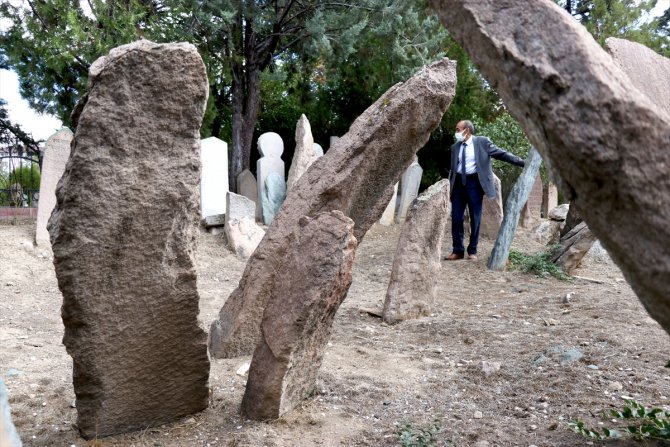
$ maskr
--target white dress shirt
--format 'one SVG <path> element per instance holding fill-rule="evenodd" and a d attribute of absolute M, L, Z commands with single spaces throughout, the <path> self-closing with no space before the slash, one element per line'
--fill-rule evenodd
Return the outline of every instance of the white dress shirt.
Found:
<path fill-rule="evenodd" d="M 475 154 L 473 140 L 472 136 L 470 136 L 467 141 L 461 143 L 459 147 L 459 151 L 457 171 L 459 174 L 463 171 L 461 166 L 462 162 L 461 153 L 463 144 L 466 144 L 465 153 L 465 171 L 466 175 L 475 174 L 476 172 L 476 167 Z"/>

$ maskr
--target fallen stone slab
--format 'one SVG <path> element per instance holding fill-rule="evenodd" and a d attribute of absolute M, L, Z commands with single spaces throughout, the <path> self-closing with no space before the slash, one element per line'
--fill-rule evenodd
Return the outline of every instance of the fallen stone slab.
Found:
<path fill-rule="evenodd" d="M 167 423 L 207 408 L 209 363 L 205 333 L 198 323 L 199 303 L 194 260 L 199 221 L 200 145 L 199 131 L 208 95 L 208 83 L 205 67 L 195 47 L 190 44 L 157 44 L 144 40 L 110 50 L 109 55 L 97 60 L 90 68 L 88 95 L 79 118 L 69 160 L 57 191 L 57 203 L 49 223 L 56 275 L 63 296 L 62 317 L 65 328 L 63 342 L 73 361 L 73 378 L 79 431 L 86 440 Z"/>
<path fill-rule="evenodd" d="M 277 274 L 277 282 L 283 286 L 274 288 L 264 313 L 261 325 L 261 339 L 254 352 L 242 405 L 242 414 L 249 419 L 258 420 L 276 419 L 294 408 L 313 392 L 316 385 L 316 378 L 331 331 L 331 326 L 337 310 L 344 299 L 351 283 L 356 241 L 353 235 L 354 222 L 339 211 L 318 214 L 315 218 L 302 217 L 288 242 L 290 247 Z"/>
<path fill-rule="evenodd" d="M 449 179 L 444 179 L 433 185 L 415 199 L 410 206 L 399 238 L 383 309 L 382 319 L 387 323 L 394 324 L 404 320 L 429 315 L 436 299 L 437 280 L 440 274 L 442 245 L 447 219 L 450 214 L 449 187 Z"/>
<path fill-rule="evenodd" d="M 431 4 L 455 41 L 461 45 L 503 100 L 511 114 L 518 120 L 531 141 L 542 154 L 564 196 L 583 218 L 617 264 L 647 310 L 666 330 L 670 331 L 670 259 L 667 248 L 670 237 L 670 177 L 667 170 L 670 165 L 670 115 L 631 85 L 631 80 L 583 27 L 561 8 L 549 0 L 431 0 Z"/>
<path fill-rule="evenodd" d="M 211 355 L 215 357 L 232 357 L 251 353 L 258 342 L 262 315 L 273 289 L 282 285 L 275 285 L 275 275 L 288 248 L 286 240 L 296 227 L 301 216 L 313 216 L 324 211 L 339 210 L 354 221 L 354 235 L 359 242 L 367 231 L 381 216 L 391 198 L 395 185 L 414 159 L 414 155 L 427 141 L 431 133 L 439 124 L 443 115 L 454 96 L 456 79 L 454 62 L 444 59 L 424 68 L 406 82 L 393 86 L 358 118 L 354 122 L 346 135 L 334 142 L 324 156 L 317 159 L 291 190 L 264 238 L 248 262 L 239 286 L 226 301 L 217 319 L 211 324 L 209 346 Z"/>

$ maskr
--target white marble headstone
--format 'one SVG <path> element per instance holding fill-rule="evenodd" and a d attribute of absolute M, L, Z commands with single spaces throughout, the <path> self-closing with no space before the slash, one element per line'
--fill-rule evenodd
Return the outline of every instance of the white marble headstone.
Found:
<path fill-rule="evenodd" d="M 228 150 L 227 143 L 215 137 L 211 137 L 201 140 L 201 163 L 202 167 L 201 176 L 201 219 L 210 216 L 225 214 L 226 208 L 226 194 L 229 190 L 228 171 Z"/>

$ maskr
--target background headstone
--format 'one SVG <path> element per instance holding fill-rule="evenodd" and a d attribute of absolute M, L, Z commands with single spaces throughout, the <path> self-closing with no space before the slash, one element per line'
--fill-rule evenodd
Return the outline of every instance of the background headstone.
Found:
<path fill-rule="evenodd" d="M 321 145 L 317 143 L 314 143 L 314 146 L 315 158 L 318 158 L 324 155 L 324 153 L 323 149 Z"/>
<path fill-rule="evenodd" d="M 195 47 L 188 43 L 160 44 L 142 40 L 113 49 L 90 66 L 88 99 L 80 114 L 69 160 L 57 190 L 57 203 L 49 223 L 56 275 L 63 296 L 62 317 L 65 328 L 63 342 L 72 358 L 78 429 L 84 438 L 91 439 L 167 423 L 206 408 L 209 400 L 207 336 L 198 323 L 199 304 L 194 259 L 199 222 L 200 153 L 200 128 L 209 90 L 205 66 Z"/>
<path fill-rule="evenodd" d="M 286 184 L 283 177 L 275 172 L 270 172 L 265 179 L 265 186 L 262 191 L 261 200 L 260 200 L 263 211 L 263 220 L 266 225 L 270 225 L 286 197 Z"/>
<path fill-rule="evenodd" d="M 227 143 L 215 137 L 209 137 L 201 141 L 201 192 L 200 196 L 201 200 L 201 218 L 225 213 L 226 205 L 226 194 L 229 188 L 228 177 L 228 150 Z"/>
<path fill-rule="evenodd" d="M 556 185 L 552 182 L 548 182 L 543 191 L 542 208 L 542 218 L 548 218 L 550 211 L 558 206 L 558 190 Z"/>
<path fill-rule="evenodd" d="M 417 196 L 420 186 L 423 170 L 418 163 L 418 159 L 415 155 L 414 161 L 403 174 L 400 182 L 399 207 L 397 218 L 397 222 L 402 222 L 405 218 L 410 205 Z"/>
<path fill-rule="evenodd" d="M 233 252 L 241 259 L 248 259 L 256 248 L 264 236 L 265 232 L 255 221 L 255 212 L 256 206 L 254 202 L 243 196 L 229 192 L 227 192 L 227 203 L 225 221 L 225 232 L 228 244 Z"/>
<path fill-rule="evenodd" d="M 389 226 L 393 224 L 395 220 L 395 213 L 397 196 L 398 186 L 398 182 L 394 186 L 394 191 L 390 201 L 383 213 L 380 219 L 379 223 L 386 226 Z"/>
<path fill-rule="evenodd" d="M 296 147 L 293 156 L 286 183 L 286 188 L 288 192 L 298 179 L 302 176 L 317 157 L 314 147 L 314 142 L 309 121 L 306 116 L 302 114 L 296 125 L 295 137 L 296 141 Z"/>
<path fill-rule="evenodd" d="M 280 286 L 273 289 L 272 295 L 263 314 L 260 340 L 254 352 L 242 405 L 242 412 L 245 417 L 257 420 L 275 419 L 293 409 L 312 393 L 316 385 L 316 379 L 331 332 L 331 326 L 337 310 L 344 299 L 351 283 L 356 241 L 353 235 L 354 222 L 337 210 L 317 215 L 314 219 L 303 216 L 288 242 L 290 247 L 277 274 L 277 281 Z"/>
<path fill-rule="evenodd" d="M 245 169 L 238 175 L 237 180 L 237 190 L 239 194 L 249 199 L 254 202 L 256 208 L 258 205 L 258 188 L 256 178 L 250 170 Z"/>
<path fill-rule="evenodd" d="M 285 184 L 285 166 L 284 161 L 280 158 L 284 150 L 284 145 L 281 138 L 277 133 L 269 132 L 261 135 L 258 140 L 258 147 L 261 157 L 257 162 L 257 187 L 259 200 L 256 213 L 256 220 L 264 222 L 264 207 L 262 198 L 266 185 L 266 179 L 271 172 L 275 172 L 280 177 Z"/>
<path fill-rule="evenodd" d="M 47 228 L 47 223 L 56 203 L 56 197 L 55 193 L 57 184 L 63 173 L 70 154 L 70 144 L 74 135 L 71 130 L 64 127 L 48 138 L 45 144 L 44 151 L 41 174 L 36 228 L 35 241 L 36 245 L 41 246 L 50 246 L 49 235 Z"/>
<path fill-rule="evenodd" d="M 522 227 L 527 229 L 532 227 L 541 219 L 541 215 L 543 191 L 542 180 L 539 172 L 538 172 L 529 195 L 527 201 L 522 209 L 520 219 L 520 224 Z"/>
<path fill-rule="evenodd" d="M 493 178 L 495 186 L 496 196 L 495 198 L 490 198 L 484 194 L 481 220 L 480 225 L 480 234 L 489 239 L 495 239 L 500 228 L 503 218 L 502 188 L 500 179 L 494 174 Z"/>
<path fill-rule="evenodd" d="M 336 136 L 330 136 L 329 141 L 329 149 L 333 147 L 333 145 L 342 137 Z"/>

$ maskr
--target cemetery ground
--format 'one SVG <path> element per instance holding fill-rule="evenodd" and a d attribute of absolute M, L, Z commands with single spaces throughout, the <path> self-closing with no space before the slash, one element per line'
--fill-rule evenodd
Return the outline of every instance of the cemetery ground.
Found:
<path fill-rule="evenodd" d="M 649 317 L 615 265 L 606 257 L 589 256 L 577 274 L 600 282 L 582 280 L 562 281 L 514 271 L 492 273 L 484 266 L 493 242 L 482 240 L 479 261 L 443 261 L 434 315 L 389 326 L 361 309 L 380 308 L 384 299 L 400 227 L 374 225 L 357 250 L 352 287 L 337 315 L 315 391 L 300 408 L 280 420 L 267 423 L 246 421 L 238 413 L 247 377 L 236 373 L 251 356 L 211 361 L 209 409 L 173 423 L 137 432 L 85 442 L 78 436 L 71 379 L 72 363 L 62 344 L 61 301 L 50 252 L 30 244 L 35 230 L 33 222 L 0 222 L 0 374 L 9 389 L 12 416 L 25 446 L 401 446 L 398 433 L 438 428 L 435 445 L 474 446 L 555 446 L 604 445 L 603 441 L 590 441 L 571 431 L 567 423 L 579 419 L 592 427 L 601 427 L 601 410 L 622 406 L 624 396 L 647 406 L 666 408 L 670 403 L 670 371 L 664 367 L 670 358 L 667 334 Z M 200 232 L 197 260 L 201 323 L 207 328 L 241 277 L 245 264 L 224 248 L 222 237 Z M 512 249 L 530 254 L 546 249 L 532 240 L 526 230 L 519 229 Z M 603 421 L 606 427 L 618 426 L 609 418 Z M 629 441 L 608 442 L 607 445 L 629 445 Z"/>

